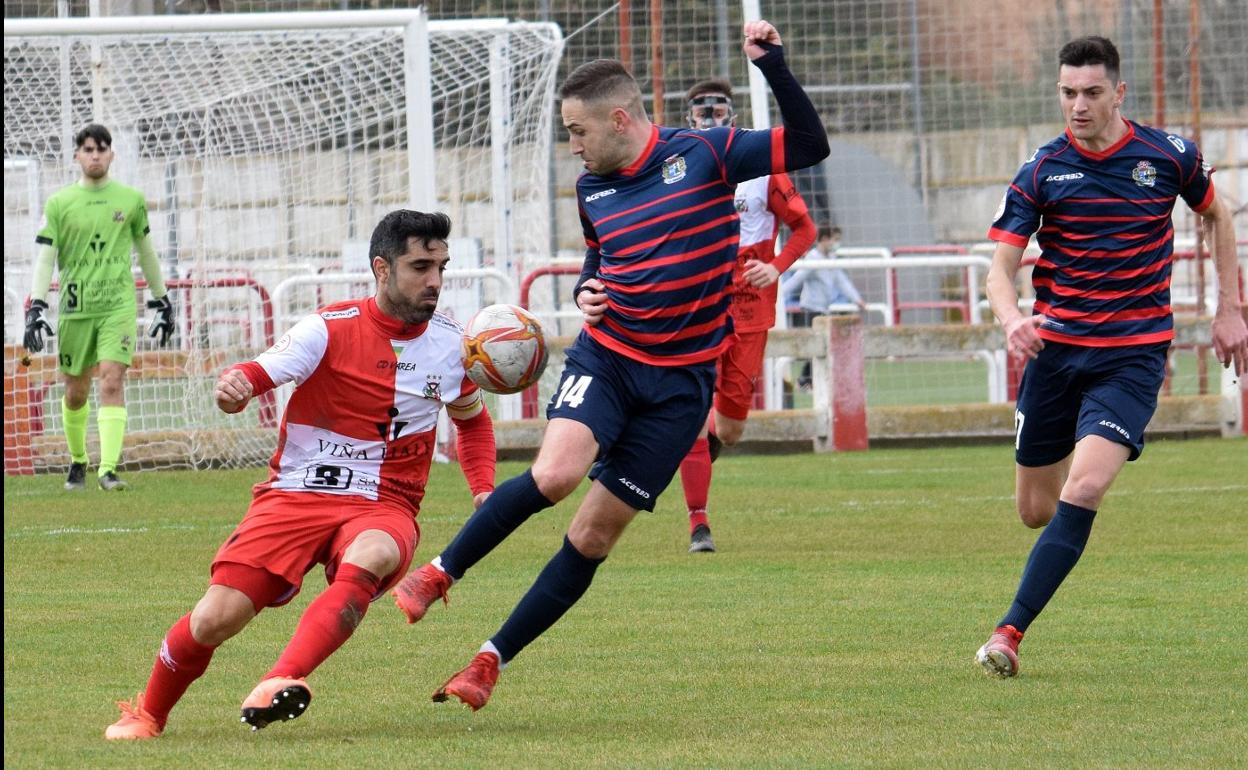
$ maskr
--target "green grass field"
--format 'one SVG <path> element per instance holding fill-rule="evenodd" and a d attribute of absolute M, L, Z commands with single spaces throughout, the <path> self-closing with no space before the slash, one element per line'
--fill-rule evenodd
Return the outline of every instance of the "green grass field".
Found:
<path fill-rule="evenodd" d="M 101 732 L 118 715 L 112 703 L 142 688 L 163 633 L 203 592 L 212 555 L 242 513 L 261 470 L 132 474 L 129 494 L 63 493 L 59 477 L 5 478 L 4 759 L 7 767 L 309 767 L 708 767 L 1231 767 L 1248 755 L 1248 656 L 1243 645 L 1248 577 L 1248 441 L 1157 442 L 1121 478 L 1102 509 L 1084 559 L 1024 641 L 1019 679 L 989 680 L 970 660 L 1011 598 L 1034 535 L 1012 513 L 1012 454 L 1008 446 L 875 451 L 832 456 L 726 456 L 717 463 L 711 513 L 719 554 L 688 555 L 683 503 L 678 486 L 633 525 L 581 603 L 505 670 L 490 705 L 481 712 L 429 701 L 429 695 L 490 636 L 560 542 L 573 501 L 533 518 L 452 591 L 452 602 L 409 628 L 388 599 L 376 603 L 356 636 L 311 677 L 315 698 L 305 717 L 252 734 L 238 720 L 238 705 L 284 646 L 303 607 L 324 585 L 317 569 L 293 605 L 265 613 L 218 651 L 211 668 L 174 711 L 164 737 L 140 744 L 109 745 Z M 438 466 L 420 519 L 424 534 L 417 559 L 430 559 L 461 524 L 468 496 L 456 467 Z M 522 469 L 507 463 L 500 479 Z"/>

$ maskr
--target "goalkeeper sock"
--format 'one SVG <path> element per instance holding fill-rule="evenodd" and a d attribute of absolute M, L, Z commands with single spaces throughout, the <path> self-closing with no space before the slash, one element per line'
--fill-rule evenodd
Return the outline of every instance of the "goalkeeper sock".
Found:
<path fill-rule="evenodd" d="M 689 452 L 680 464 L 680 473 L 682 485 L 689 514 L 690 532 L 694 530 L 700 525 L 709 525 L 706 511 L 712 475 L 712 467 L 709 452 L 709 443 L 707 438 L 698 438 Z"/>
<path fill-rule="evenodd" d="M 440 555 L 440 565 L 445 572 L 456 580 L 490 552 L 533 514 L 555 504 L 541 493 L 532 477 L 531 470 L 526 471 L 498 486 L 472 515 Z"/>
<path fill-rule="evenodd" d="M 64 430 L 72 462 L 86 464 L 88 460 L 86 441 L 86 433 L 90 409 L 89 404 L 85 403 L 78 409 L 71 409 L 63 397 L 61 407 Z"/>
<path fill-rule="evenodd" d="M 100 440 L 100 461 L 98 469 L 99 476 L 114 471 L 119 461 L 122 448 L 127 418 L 127 410 L 125 406 L 100 406 L 97 415 L 97 424 Z"/>
<path fill-rule="evenodd" d="M 1055 516 L 1045 528 L 1033 547 L 1025 567 L 1016 596 L 1006 615 L 997 626 L 1011 625 L 1021 632 L 1025 632 L 1030 624 L 1042 610 L 1077 562 L 1089 538 L 1096 511 L 1080 507 L 1064 501 L 1059 501 Z"/>
<path fill-rule="evenodd" d="M 575 604 L 588 588 L 598 567 L 606 558 L 592 559 L 581 554 L 565 535 L 563 546 L 548 563 L 524 597 L 519 602 L 508 619 L 490 641 L 498 649 L 501 663 L 508 662 L 556 622 Z"/>
<path fill-rule="evenodd" d="M 348 639 L 365 616 L 372 598 L 380 592 L 382 580 L 370 572 L 354 564 L 344 563 L 338 567 L 332 584 L 307 607 L 292 638 L 274 666 L 263 678 L 283 677 L 304 678 L 313 671 Z"/>
<path fill-rule="evenodd" d="M 205 672 L 216 648 L 203 645 L 196 641 L 190 631 L 190 612 L 172 626 L 163 641 L 144 693 L 142 707 L 153 716 L 163 729 L 170 711 L 192 683 Z"/>

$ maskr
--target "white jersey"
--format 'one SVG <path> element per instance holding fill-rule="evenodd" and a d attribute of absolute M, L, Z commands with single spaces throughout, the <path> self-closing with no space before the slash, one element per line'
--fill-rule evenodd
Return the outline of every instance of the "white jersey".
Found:
<path fill-rule="evenodd" d="M 763 176 L 737 184 L 733 202 L 740 219 L 740 234 L 739 249 L 744 250 L 757 243 L 766 242 L 773 247 L 778 228 L 776 217 L 769 208 L 770 184 L 771 176 Z"/>
<path fill-rule="evenodd" d="M 425 325 L 412 327 L 382 314 L 371 297 L 332 305 L 303 319 L 248 367 L 258 365 L 275 386 L 294 381 L 297 387 L 285 410 L 269 479 L 255 488 L 257 495 L 267 489 L 351 496 L 398 504 L 417 511 L 428 477 L 439 410 L 446 404 L 472 398 L 478 389 L 465 376 L 461 358 L 461 325 L 438 313 Z"/>

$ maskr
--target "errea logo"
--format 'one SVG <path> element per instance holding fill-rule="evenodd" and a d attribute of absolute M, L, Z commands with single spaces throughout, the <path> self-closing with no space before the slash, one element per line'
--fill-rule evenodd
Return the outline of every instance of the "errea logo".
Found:
<path fill-rule="evenodd" d="M 1084 178 L 1084 174 L 1080 172 L 1071 173 L 1046 176 L 1045 182 L 1059 182 L 1075 180 Z"/>
<path fill-rule="evenodd" d="M 609 189 L 598 192 L 585 197 L 585 202 L 588 203 L 614 194 L 618 191 L 614 188 L 609 188 Z"/>

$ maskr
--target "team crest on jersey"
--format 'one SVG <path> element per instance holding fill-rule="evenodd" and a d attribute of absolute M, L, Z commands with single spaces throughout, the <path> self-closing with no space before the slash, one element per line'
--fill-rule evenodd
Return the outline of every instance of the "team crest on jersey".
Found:
<path fill-rule="evenodd" d="M 435 377 L 431 376 L 426 383 L 422 395 L 424 398 L 434 400 L 441 400 L 440 384 Z"/>
<path fill-rule="evenodd" d="M 687 168 L 686 161 L 683 156 L 677 155 L 673 155 L 663 161 L 662 168 L 662 176 L 665 184 L 673 184 L 682 180 L 686 175 Z"/>
<path fill-rule="evenodd" d="M 115 210 L 113 216 L 113 222 L 121 223 L 125 221 L 125 216 L 123 211 L 119 210 Z"/>
<path fill-rule="evenodd" d="M 1148 160 L 1138 162 L 1132 173 L 1132 177 L 1137 185 L 1143 187 L 1153 187 L 1156 182 L 1156 169 Z"/>
<path fill-rule="evenodd" d="M 735 208 L 738 213 L 745 213 L 748 209 L 748 200 L 745 198 L 738 198 L 734 200 L 734 204 Z"/>

